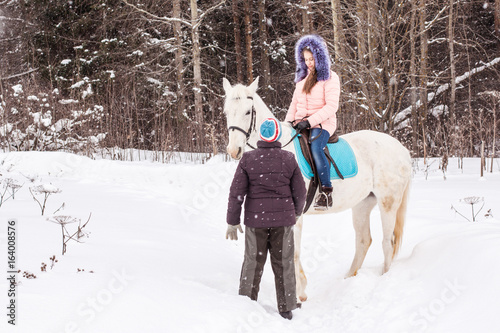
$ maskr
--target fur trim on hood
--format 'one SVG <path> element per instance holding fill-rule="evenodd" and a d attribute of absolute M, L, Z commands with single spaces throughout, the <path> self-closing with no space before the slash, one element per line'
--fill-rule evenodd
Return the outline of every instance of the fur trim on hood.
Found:
<path fill-rule="evenodd" d="M 306 35 L 298 40 L 295 46 L 295 57 L 296 65 L 295 82 L 298 82 L 304 79 L 308 75 L 308 70 L 302 53 L 305 48 L 309 48 L 313 55 L 315 61 L 315 65 L 318 76 L 318 81 L 327 81 L 330 77 L 330 64 L 331 62 L 327 46 L 323 38 L 317 35 Z"/>

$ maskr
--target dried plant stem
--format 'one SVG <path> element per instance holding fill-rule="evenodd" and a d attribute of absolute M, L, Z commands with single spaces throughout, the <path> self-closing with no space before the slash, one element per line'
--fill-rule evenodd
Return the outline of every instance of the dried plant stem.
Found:
<path fill-rule="evenodd" d="M 64 255 L 66 251 L 67 247 L 67 243 L 71 240 L 81 243 L 80 239 L 83 233 L 82 231 L 90 221 L 92 213 L 90 213 L 89 217 L 85 224 L 81 225 L 81 220 L 76 218 L 72 218 L 71 216 L 55 216 L 47 219 L 48 221 L 59 224 L 61 226 L 62 244 L 62 255 Z M 66 225 L 72 223 L 79 221 L 79 225 L 77 231 L 71 235 L 66 228 Z"/>
<path fill-rule="evenodd" d="M 2 206 L 3 202 L 7 201 L 9 198 L 13 196 L 13 194 L 11 194 L 8 196 L 6 196 L 7 191 L 8 187 L 4 187 L 6 188 L 4 189 L 3 193 L 0 193 L 0 207 Z"/>
<path fill-rule="evenodd" d="M 47 192 L 44 193 L 44 197 L 43 204 L 37 199 L 35 195 L 30 188 L 29 190 L 32 195 L 33 198 L 38 204 L 41 209 L 41 214 L 43 217 L 45 209 L 47 200 L 50 194 L 51 193 Z"/>
<path fill-rule="evenodd" d="M 464 218 L 468 221 L 471 222 L 470 219 L 469 219 L 458 211 L 452 204 L 451 209 L 453 210 L 458 214 Z"/>

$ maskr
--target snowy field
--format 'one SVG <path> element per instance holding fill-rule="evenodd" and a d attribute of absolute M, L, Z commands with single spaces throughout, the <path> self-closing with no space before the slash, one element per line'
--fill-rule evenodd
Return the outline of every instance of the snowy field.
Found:
<path fill-rule="evenodd" d="M 381 275 L 382 266 L 381 229 L 378 209 L 373 210 L 371 223 L 373 242 L 363 266 L 355 278 L 344 279 L 354 254 L 354 235 L 349 211 L 337 214 L 306 216 L 304 224 L 302 258 L 308 281 L 307 293 L 309 298 L 295 313 L 292 321 L 282 319 L 277 312 L 273 276 L 269 262 L 265 269 L 258 302 L 236 295 L 244 247 L 243 237 L 233 242 L 225 239 L 225 217 L 228 191 L 236 163 L 217 156 L 204 164 L 184 163 L 170 164 L 98 160 L 62 153 L 0 153 L 0 179 L 10 178 L 23 185 L 12 199 L 5 201 L 0 208 L 0 264 L 3 274 L 0 284 L 2 316 L 0 332 L 54 333 L 73 332 L 173 332 L 216 333 L 237 332 L 500 332 L 500 165 L 495 161 L 494 171 L 480 178 L 479 159 L 464 159 L 464 171 L 457 169 L 457 160 L 451 158 L 445 180 L 436 159 L 425 174 L 422 160 L 414 166 L 414 176 L 401 252 L 386 275 Z M 8 325 L 8 295 L 7 222 L 16 218 L 16 267 L 20 270 L 16 292 L 16 326 Z M 61 226 L 46 220 L 56 215 L 65 215 L 85 221 L 92 214 L 80 243 L 70 240 L 63 257 Z M 43 184 L 49 190 L 57 188 L 62 191 L 48 196 L 44 217 L 28 188 Z M 484 205 L 472 223 L 471 205 L 461 200 L 473 196 L 485 199 L 474 205 L 475 213 Z M 68 232 L 75 232 L 78 223 L 67 224 Z M 36 278 L 23 277 L 24 272 L 34 274 Z M 52 267 L 50 258 L 55 255 L 57 260 Z M 47 264 L 46 271 L 41 271 L 42 263 Z"/>

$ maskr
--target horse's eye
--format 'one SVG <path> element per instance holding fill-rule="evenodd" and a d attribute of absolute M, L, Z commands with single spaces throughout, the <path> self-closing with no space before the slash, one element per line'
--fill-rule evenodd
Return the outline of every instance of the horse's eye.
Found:
<path fill-rule="evenodd" d="M 245 115 L 249 115 L 250 113 L 250 111 L 247 111 Z"/>

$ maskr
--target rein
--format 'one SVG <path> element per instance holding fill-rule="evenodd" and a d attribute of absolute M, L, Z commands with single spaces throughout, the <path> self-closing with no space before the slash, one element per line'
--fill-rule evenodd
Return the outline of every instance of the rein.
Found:
<path fill-rule="evenodd" d="M 284 145 L 281 147 L 283 148 L 290 144 L 299 134 L 300 136 L 300 132 L 296 131 L 296 134 Z"/>
<path fill-rule="evenodd" d="M 284 145 L 281 147 L 283 148 L 290 144 L 297 136 L 301 134 L 301 132 L 300 131 L 296 131 L 296 134 Z M 321 130 L 320 134 L 313 139 L 309 139 L 309 144 L 310 144 L 316 140 L 317 139 L 318 139 L 321 134 L 323 130 L 321 124 L 319 124 Z M 306 119 L 308 117 L 306 117 L 302 119 Z"/>

